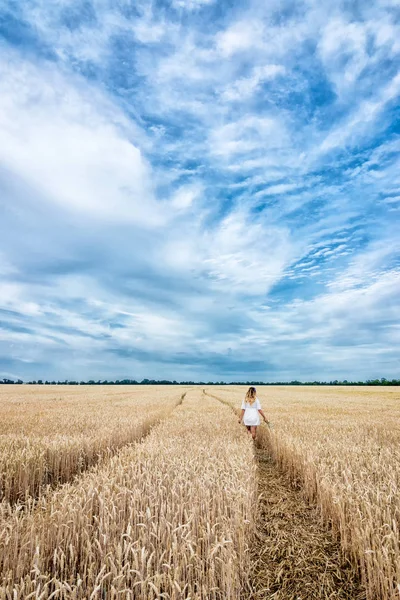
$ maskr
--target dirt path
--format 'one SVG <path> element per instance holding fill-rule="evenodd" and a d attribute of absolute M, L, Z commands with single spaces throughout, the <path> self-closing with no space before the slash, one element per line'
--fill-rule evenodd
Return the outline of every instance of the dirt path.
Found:
<path fill-rule="evenodd" d="M 260 511 L 257 536 L 251 554 L 253 568 L 251 573 L 250 590 L 242 596 L 244 600 L 363 600 L 365 595 L 351 568 L 341 557 L 339 544 L 334 540 L 330 532 L 321 523 L 317 508 L 311 506 L 304 500 L 301 491 L 293 488 L 285 475 L 279 473 L 266 449 L 255 449 L 258 466 L 260 505 Z"/>

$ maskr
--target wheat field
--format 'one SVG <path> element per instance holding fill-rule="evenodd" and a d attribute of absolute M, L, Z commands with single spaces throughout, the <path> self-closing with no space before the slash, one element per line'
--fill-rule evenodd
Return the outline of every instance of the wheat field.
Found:
<path fill-rule="evenodd" d="M 4 501 L 0 507 L 0 569 L 3 575 L 0 591 L 1 598 L 143 598 L 239 598 L 242 577 L 246 572 L 246 549 L 252 526 L 251 507 L 255 505 L 256 483 L 252 447 L 242 430 L 237 427 L 228 408 L 205 397 L 199 389 L 186 393 L 184 401 L 151 430 L 142 443 L 130 444 L 74 481 L 49 491 L 38 499 L 13 506 Z"/>
<path fill-rule="evenodd" d="M 400 598 L 400 394 L 399 388 L 338 387 L 295 387 L 275 386 L 258 389 L 262 404 L 274 427 L 270 433 L 262 432 L 263 441 L 271 450 L 280 468 L 291 475 L 293 481 L 301 485 L 308 499 L 318 504 L 323 519 L 333 527 L 340 539 L 343 551 L 351 560 L 355 568 L 359 570 L 368 600 L 394 600 Z M 220 387 L 209 392 L 234 407 L 238 407 L 247 388 Z"/>
<path fill-rule="evenodd" d="M 156 422 L 162 418 L 180 402 L 185 389 L 152 388 L 151 392 L 145 388 L 124 389 L 119 386 L 83 386 L 75 389 L 70 386 L 33 386 L 1 386 L 0 393 L 0 500 L 12 502 L 26 498 L 39 496 L 46 487 L 69 481 L 75 476 L 119 448 L 141 438 Z"/>
<path fill-rule="evenodd" d="M 31 598 L 92 599 L 244 599 L 249 597 L 250 552 L 258 516 L 257 453 L 244 428 L 238 425 L 236 415 L 246 388 L 238 386 L 200 388 L 175 386 L 139 387 L 1 386 L 0 391 L 0 476 L 2 495 L 0 503 L 0 599 L 19 600 Z M 318 505 L 321 519 L 340 541 L 343 553 L 352 563 L 355 577 L 360 574 L 367 600 L 392 600 L 400 598 L 399 490 L 400 466 L 400 394 L 397 388 L 261 387 L 257 393 L 274 429 L 259 428 L 257 446 L 265 448 L 273 457 L 279 470 L 288 474 L 311 504 Z"/>

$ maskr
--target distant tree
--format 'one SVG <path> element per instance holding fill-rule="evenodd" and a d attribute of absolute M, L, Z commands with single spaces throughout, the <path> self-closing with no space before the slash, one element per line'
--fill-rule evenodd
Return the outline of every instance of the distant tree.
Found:
<path fill-rule="evenodd" d="M 327 385 L 344 386 L 350 385 L 355 386 L 400 386 L 400 379 L 387 380 L 384 376 L 382 378 L 363 381 L 357 381 L 351 382 L 346 379 L 342 381 L 336 380 L 327 382 L 314 380 L 309 382 L 302 382 L 298 380 L 293 380 L 289 382 L 283 382 L 279 381 L 273 382 L 251 381 L 243 382 L 239 381 L 233 382 L 215 381 L 217 382 L 209 381 L 206 383 L 202 381 L 195 382 L 191 380 L 187 381 L 180 381 L 164 379 L 158 380 L 145 378 L 140 383 L 136 380 L 127 378 L 122 380 L 111 381 L 105 380 L 100 380 L 96 381 L 92 379 L 87 381 L 83 380 L 79 382 L 75 380 L 55 381 L 51 381 L 45 380 L 45 385 L 143 385 L 201 385 L 210 386 L 214 385 L 223 386 L 227 385 L 254 386 L 283 385 L 287 385 L 300 386 L 304 385 L 321 386 Z M 23 380 L 19 379 L 17 381 L 7 378 L 0 379 L 0 384 L 24 384 Z M 34 384 L 43 385 L 43 380 L 38 380 L 28 381 L 27 384 Z"/>

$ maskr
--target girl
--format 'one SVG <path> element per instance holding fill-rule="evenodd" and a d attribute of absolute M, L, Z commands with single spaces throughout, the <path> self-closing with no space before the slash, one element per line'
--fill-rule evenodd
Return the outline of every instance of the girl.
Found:
<path fill-rule="evenodd" d="M 259 414 L 261 414 L 265 422 L 269 425 L 269 421 L 266 418 L 261 408 L 260 402 L 256 396 L 256 387 L 250 387 L 246 394 L 246 396 L 242 403 L 241 408 L 241 415 L 239 419 L 239 423 L 243 421 L 249 432 L 251 432 L 251 435 L 254 441 L 256 437 L 256 430 L 258 425 L 260 425 L 260 418 Z"/>

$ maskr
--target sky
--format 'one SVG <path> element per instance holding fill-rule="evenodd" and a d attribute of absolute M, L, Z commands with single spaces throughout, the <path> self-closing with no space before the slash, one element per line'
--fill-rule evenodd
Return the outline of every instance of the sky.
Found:
<path fill-rule="evenodd" d="M 0 376 L 24 379 L 152 379 L 249 381 L 332 380 L 400 377 L 400 3 L 396 0 L 347 1 L 236 0 L 1 0 L 0 17 Z"/>

